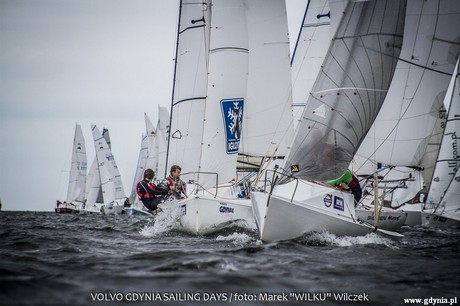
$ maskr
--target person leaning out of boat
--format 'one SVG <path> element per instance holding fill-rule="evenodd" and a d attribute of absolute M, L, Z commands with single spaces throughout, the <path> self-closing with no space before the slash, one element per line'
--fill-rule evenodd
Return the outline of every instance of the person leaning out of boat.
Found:
<path fill-rule="evenodd" d="M 173 165 L 170 169 L 170 174 L 166 180 L 167 180 L 170 189 L 172 193 L 175 197 L 179 199 L 184 197 L 186 193 L 186 186 L 185 182 L 180 179 L 181 171 L 181 167 L 177 165 Z"/>
<path fill-rule="evenodd" d="M 171 192 L 168 190 L 159 190 L 155 184 L 154 185 L 153 180 L 155 173 L 151 168 L 144 170 L 144 176 L 143 180 L 139 181 L 136 186 L 136 192 L 139 199 L 148 210 L 152 212 L 156 211 L 158 204 L 160 204 L 163 196 L 168 194 Z"/>
<path fill-rule="evenodd" d="M 326 182 L 328 184 L 332 186 L 335 186 L 347 191 L 351 191 L 354 196 L 354 202 L 355 208 L 361 199 L 362 195 L 362 189 L 359 183 L 359 181 L 357 177 L 350 171 L 352 170 L 347 169 L 343 175 L 339 178 L 334 180 L 330 180 Z"/>

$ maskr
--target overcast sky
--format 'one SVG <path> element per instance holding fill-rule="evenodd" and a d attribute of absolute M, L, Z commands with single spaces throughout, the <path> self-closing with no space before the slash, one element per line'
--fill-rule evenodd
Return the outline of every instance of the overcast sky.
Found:
<path fill-rule="evenodd" d="M 125 191 L 128 196 L 133 182 L 140 144 L 141 133 L 145 130 L 143 115 L 145 111 L 156 124 L 158 104 L 170 107 L 178 4 L 177 0 L 0 0 L 0 196 L 5 210 L 52 211 L 57 199 L 65 200 L 67 188 L 75 124 L 81 124 L 85 138 L 88 160 L 88 168 L 94 157 L 94 150 L 90 124 L 108 128 L 111 136 L 113 153 L 122 177 Z M 307 0 L 287 0 L 287 5 L 291 38 L 295 42 Z"/>

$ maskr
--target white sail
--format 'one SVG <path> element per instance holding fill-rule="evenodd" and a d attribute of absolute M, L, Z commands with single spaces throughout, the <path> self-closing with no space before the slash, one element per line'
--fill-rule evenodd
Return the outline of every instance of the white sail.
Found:
<path fill-rule="evenodd" d="M 155 143 L 156 161 L 157 161 L 155 171 L 155 172 L 159 178 L 169 171 L 166 167 L 167 141 L 169 133 L 170 118 L 168 109 L 166 107 L 158 106 L 158 111 L 159 117 L 157 127 L 157 131 L 154 142 Z"/>
<path fill-rule="evenodd" d="M 434 127 L 439 117 L 440 110 L 460 49 L 460 1 L 454 0 L 431 0 L 427 1 L 411 0 L 408 3 L 403 46 L 393 80 L 384 104 L 373 126 L 359 150 L 358 154 L 388 165 L 405 166 L 419 166 L 432 136 Z"/>
<path fill-rule="evenodd" d="M 136 188 L 137 184 L 143 177 L 144 172 L 146 168 L 146 161 L 148 156 L 149 144 L 149 140 L 147 135 L 143 134 L 142 136 L 141 143 L 141 147 L 139 153 L 137 166 L 131 191 L 130 198 L 129 196 L 130 203 L 135 203 L 137 198 Z"/>
<path fill-rule="evenodd" d="M 173 94 L 171 110 L 171 124 L 168 145 L 167 159 L 168 169 L 171 165 L 178 164 L 188 172 L 198 172 L 201 153 L 201 141 L 203 133 L 204 116 L 207 88 L 210 12 L 211 6 L 207 1 L 181 0 L 176 55 L 176 66 L 174 75 Z"/>
<path fill-rule="evenodd" d="M 72 158 L 70 171 L 69 176 L 69 182 L 67 196 L 67 203 L 78 202 L 83 203 L 85 199 L 85 190 L 87 170 L 87 163 L 85 142 L 80 124 L 76 124 L 74 139 L 73 143 Z"/>
<path fill-rule="evenodd" d="M 146 113 L 144 113 L 144 116 L 146 128 L 147 145 L 148 149 L 146 151 L 146 155 L 144 161 L 144 169 L 150 168 L 151 169 L 155 171 L 156 170 L 157 160 L 157 156 L 155 148 L 155 145 L 156 131 L 154 126 L 150 119 Z"/>
<path fill-rule="evenodd" d="M 236 165 L 241 136 L 242 124 L 245 109 L 248 72 L 248 44 L 245 0 L 226 1 L 222 0 L 213 1 L 211 23 L 208 84 L 200 161 L 198 182 L 204 187 L 212 187 L 218 184 L 226 183 L 236 179 Z M 204 172 L 219 174 L 217 176 L 213 174 L 209 175 Z"/>
<path fill-rule="evenodd" d="M 284 1 L 274 0 L 252 0 L 246 1 L 249 45 L 249 70 L 247 90 L 247 103 L 245 104 L 242 137 L 239 153 L 251 156 L 284 156 L 291 141 L 294 131 L 293 127 L 290 65 L 289 64 L 289 43 L 286 8 Z"/>
<path fill-rule="evenodd" d="M 460 208 L 458 198 L 451 197 L 459 192 L 458 187 L 460 186 L 457 180 L 460 180 L 458 170 L 460 166 L 460 155 L 459 151 L 460 139 L 460 83 L 458 69 L 458 62 L 454 74 L 455 82 L 448 113 L 440 149 L 429 192 L 427 198 L 427 204 L 432 204 L 438 206 L 435 213 L 442 212 L 442 210 L 454 211 Z M 448 194 L 449 202 L 443 197 Z"/>
<path fill-rule="evenodd" d="M 346 0 L 310 0 L 307 5 L 295 47 L 292 56 L 292 88 L 294 119 L 295 125 L 299 121 L 302 113 L 322 64 L 326 55 L 327 51 L 341 19 L 347 2 Z"/>
<path fill-rule="evenodd" d="M 99 203 L 103 203 L 101 187 L 101 183 L 97 163 L 96 156 L 91 165 L 87 178 L 85 190 L 85 196 L 86 200 L 85 204 L 85 208 L 93 207 L 94 204 Z"/>
<path fill-rule="evenodd" d="M 295 138 L 284 166 L 284 171 L 298 178 L 323 180 L 339 177 L 347 167 L 372 124 L 384 100 L 394 72 L 401 48 L 404 23 L 404 3 L 389 1 L 362 1 L 349 3 L 329 49 L 302 116 L 302 121 L 298 124 Z"/>
<path fill-rule="evenodd" d="M 104 204 L 108 204 L 118 200 L 124 199 L 125 195 L 120 174 L 113 155 L 106 141 L 102 136 L 98 128 L 94 125 L 92 125 L 92 130 L 96 153 L 101 183 L 101 186 L 104 200 Z"/>

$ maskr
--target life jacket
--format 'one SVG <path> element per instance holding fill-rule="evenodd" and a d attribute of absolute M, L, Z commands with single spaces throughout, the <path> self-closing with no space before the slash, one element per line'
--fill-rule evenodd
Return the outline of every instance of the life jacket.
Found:
<path fill-rule="evenodd" d="M 360 187 L 359 180 L 354 176 L 353 176 L 351 181 L 348 183 L 348 187 L 349 185 L 350 189 L 355 190 L 357 189 L 361 190 L 361 185 Z"/>
<path fill-rule="evenodd" d="M 180 179 L 176 180 L 170 176 L 167 179 L 169 186 L 174 187 L 176 192 L 180 192 L 184 191 L 184 189 L 182 181 Z"/>
<path fill-rule="evenodd" d="M 146 182 L 148 181 L 142 180 L 138 182 L 136 186 L 136 192 L 139 199 L 140 200 L 152 198 L 154 198 L 158 196 L 148 193 L 148 192 L 142 183 L 147 184 L 151 189 L 156 190 L 156 188 L 155 184 L 151 183 Z"/>

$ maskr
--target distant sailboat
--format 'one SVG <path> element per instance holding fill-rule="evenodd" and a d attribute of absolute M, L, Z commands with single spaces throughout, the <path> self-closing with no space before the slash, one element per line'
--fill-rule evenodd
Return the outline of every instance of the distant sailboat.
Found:
<path fill-rule="evenodd" d="M 78 213 L 84 204 L 85 200 L 85 189 L 87 169 L 87 163 L 85 142 L 80 124 L 76 124 L 73 145 L 71 165 L 69 176 L 69 181 L 66 201 L 63 202 L 57 201 L 57 205 L 55 211 L 59 213 Z"/>
<path fill-rule="evenodd" d="M 95 125 L 91 125 L 96 153 L 96 159 L 97 163 L 94 168 L 97 174 L 92 179 L 92 183 L 96 183 L 93 181 L 99 177 L 100 183 L 100 187 L 102 191 L 102 196 L 103 204 L 99 206 L 94 203 L 87 201 L 87 205 L 81 212 L 99 212 L 105 214 L 121 214 L 123 209 L 124 203 L 127 199 L 125 195 L 119 171 L 108 143 L 99 130 Z M 92 190 L 97 190 L 93 186 Z"/>
<path fill-rule="evenodd" d="M 348 3 L 305 108 L 289 152 L 281 169 L 278 170 L 270 187 L 264 192 L 255 191 L 251 193 L 255 217 L 263 242 L 296 238 L 308 232 L 325 230 L 338 235 L 363 235 L 374 230 L 374 227 L 358 220 L 355 215 L 352 195 L 327 186 L 317 181 L 332 179 L 341 176 L 348 166 L 376 116 L 384 100 L 401 50 L 406 1 L 357 1 Z"/>

